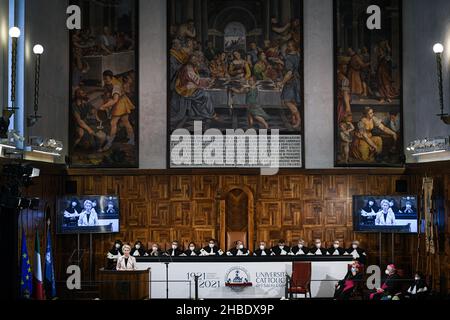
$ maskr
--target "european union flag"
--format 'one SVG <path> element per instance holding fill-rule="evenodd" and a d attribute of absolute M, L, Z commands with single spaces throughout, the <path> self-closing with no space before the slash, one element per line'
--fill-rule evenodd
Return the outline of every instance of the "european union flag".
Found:
<path fill-rule="evenodd" d="M 47 243 L 45 259 L 45 277 L 44 282 L 46 294 L 47 294 L 47 298 L 52 298 L 56 297 L 56 286 L 53 259 L 52 249 L 51 236 L 50 227 L 48 228 L 47 237 Z"/>
<path fill-rule="evenodd" d="M 30 259 L 27 248 L 25 232 L 22 227 L 22 235 L 21 258 L 21 272 L 20 293 L 20 297 L 26 299 L 30 299 L 32 294 L 32 280 L 33 278 L 31 270 Z"/>

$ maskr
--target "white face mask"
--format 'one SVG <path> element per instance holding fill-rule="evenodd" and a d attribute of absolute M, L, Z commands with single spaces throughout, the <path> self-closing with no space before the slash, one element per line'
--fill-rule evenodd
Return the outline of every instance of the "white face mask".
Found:
<path fill-rule="evenodd" d="M 154 251 L 157 251 L 158 248 L 156 247 L 152 247 L 153 252 Z"/>
<path fill-rule="evenodd" d="M 315 244 L 316 248 L 320 248 L 321 247 L 321 243 L 317 243 Z"/>
<path fill-rule="evenodd" d="M 352 247 L 354 249 L 356 249 L 358 246 L 355 244 L 353 244 Z"/>
<path fill-rule="evenodd" d="M 173 250 L 177 249 L 177 245 L 172 245 L 172 249 L 175 249 Z"/>
<path fill-rule="evenodd" d="M 334 244 L 333 246 L 335 249 L 339 248 L 339 245 L 338 244 Z"/>
<path fill-rule="evenodd" d="M 117 243 L 115 246 L 118 250 L 120 248 L 120 244 Z"/>
<path fill-rule="evenodd" d="M 279 245 L 279 248 L 282 249 L 284 248 L 284 245 Z"/>
<path fill-rule="evenodd" d="M 265 250 L 265 245 L 260 245 L 259 249 L 260 247 L 260 250 Z"/>
<path fill-rule="evenodd" d="M 134 246 L 136 247 L 135 248 L 138 250 L 139 250 L 141 246 L 138 244 Z"/>
<path fill-rule="evenodd" d="M 244 247 L 242 244 L 238 246 L 239 249 L 243 249 Z"/>
<path fill-rule="evenodd" d="M 210 243 L 209 246 L 210 248 L 214 248 L 215 245 L 212 243 Z"/>
<path fill-rule="evenodd" d="M 421 279 L 419 277 L 415 277 L 415 281 L 419 281 Z"/>
<path fill-rule="evenodd" d="M 352 267 L 351 270 L 351 272 L 355 273 L 356 272 L 356 268 L 354 267 Z"/>
<path fill-rule="evenodd" d="M 299 248 L 303 248 L 303 244 L 298 244 L 298 246 Z"/>
<path fill-rule="evenodd" d="M 386 269 L 385 272 L 386 275 L 389 275 L 390 274 L 389 270 Z"/>
<path fill-rule="evenodd" d="M 193 247 L 192 245 L 190 248 L 191 251 L 194 251 L 195 249 L 194 245 Z"/>

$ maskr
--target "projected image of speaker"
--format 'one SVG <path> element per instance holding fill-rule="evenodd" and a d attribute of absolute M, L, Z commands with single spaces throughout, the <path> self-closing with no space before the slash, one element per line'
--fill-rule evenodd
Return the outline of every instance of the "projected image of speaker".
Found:
<path fill-rule="evenodd" d="M 417 228 L 418 224 L 417 217 L 417 196 L 391 196 L 353 196 L 353 227 L 355 232 L 397 233 L 417 233 Z"/>

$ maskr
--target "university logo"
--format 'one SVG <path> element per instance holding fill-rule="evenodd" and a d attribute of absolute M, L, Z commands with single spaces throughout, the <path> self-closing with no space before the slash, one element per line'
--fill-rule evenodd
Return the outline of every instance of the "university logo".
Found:
<path fill-rule="evenodd" d="M 242 291 L 247 287 L 253 286 L 250 277 L 250 273 L 245 268 L 238 266 L 230 268 L 226 273 L 225 276 L 225 285 L 235 292 L 240 292 Z"/>

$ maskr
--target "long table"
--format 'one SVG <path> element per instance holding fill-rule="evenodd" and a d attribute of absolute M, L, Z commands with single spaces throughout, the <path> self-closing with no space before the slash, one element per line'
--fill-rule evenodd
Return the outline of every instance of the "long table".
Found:
<path fill-rule="evenodd" d="M 335 284 L 345 276 L 348 270 L 348 265 L 352 260 L 352 256 L 310 256 L 250 257 L 137 257 L 137 270 L 143 270 L 151 268 L 151 299 L 166 299 L 168 289 L 168 299 L 193 299 L 195 295 L 195 276 L 199 276 L 198 295 L 199 299 L 257 299 L 262 298 L 279 299 L 285 296 L 286 275 L 292 275 L 292 268 L 293 262 L 311 262 L 312 273 L 311 278 L 311 294 L 313 298 L 328 298 L 333 297 Z M 252 285 L 246 286 L 230 286 L 227 282 L 245 278 Z"/>

